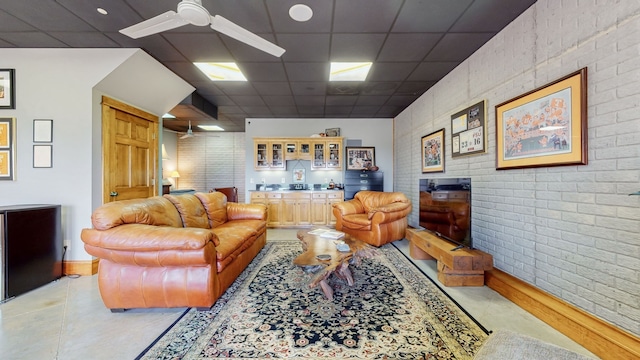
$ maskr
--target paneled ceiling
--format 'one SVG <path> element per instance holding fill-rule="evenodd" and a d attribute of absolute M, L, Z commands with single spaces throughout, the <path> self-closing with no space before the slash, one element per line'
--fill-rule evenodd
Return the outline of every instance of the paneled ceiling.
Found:
<path fill-rule="evenodd" d="M 93 48 L 132 47 L 141 48 L 196 88 L 199 95 L 219 108 L 217 119 L 184 112 L 178 119 L 165 121 L 165 127 L 181 132 L 186 131 L 188 120 L 194 125 L 202 123 L 216 124 L 228 131 L 244 131 L 244 118 L 385 118 L 394 117 L 533 4 L 535 0 L 203 0 L 202 5 L 213 15 L 220 15 L 287 50 L 281 58 L 275 57 L 214 31 L 210 27 L 190 25 L 134 40 L 117 31 L 170 10 L 176 11 L 179 0 L 0 0 L 0 48 Z M 329 61 L 373 61 L 373 66 L 365 82 L 328 83 Z M 249 82 L 210 82 L 192 62 L 237 62 Z M 308 22 L 296 22 L 288 16 L 289 8 L 299 2 L 312 8 L 313 16 Z M 108 15 L 98 14 L 97 7 L 107 10 Z"/>

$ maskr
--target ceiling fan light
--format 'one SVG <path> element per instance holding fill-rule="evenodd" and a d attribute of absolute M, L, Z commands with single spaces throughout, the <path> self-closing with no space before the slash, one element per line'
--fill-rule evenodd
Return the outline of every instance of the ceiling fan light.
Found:
<path fill-rule="evenodd" d="M 289 10 L 289 14 L 292 19 L 299 22 L 305 22 L 309 20 L 313 16 L 313 12 L 312 10 L 309 6 L 302 4 L 297 4 L 292 6 Z"/>

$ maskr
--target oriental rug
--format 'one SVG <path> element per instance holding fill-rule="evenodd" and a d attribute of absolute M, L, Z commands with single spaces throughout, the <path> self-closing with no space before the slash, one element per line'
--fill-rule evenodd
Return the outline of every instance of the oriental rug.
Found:
<path fill-rule="evenodd" d="M 309 288 L 310 275 L 291 263 L 302 251 L 300 241 L 270 241 L 212 308 L 207 311 L 190 310 L 137 358 L 140 359 L 190 359 L 231 358 L 240 359 L 291 358 L 304 359 L 337 358 L 372 359 L 471 359 L 487 338 L 486 330 L 471 318 L 419 270 L 394 246 L 387 244 L 379 249 L 379 255 L 370 259 L 364 259 L 358 267 L 350 266 L 356 284 L 351 287 L 334 276 L 328 279 L 334 291 L 334 301 L 327 300 L 319 287 Z"/>

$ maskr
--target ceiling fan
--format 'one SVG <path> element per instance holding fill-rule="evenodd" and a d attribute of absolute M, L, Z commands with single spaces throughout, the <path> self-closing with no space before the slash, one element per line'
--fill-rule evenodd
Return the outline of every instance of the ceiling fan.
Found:
<path fill-rule="evenodd" d="M 184 139 L 194 137 L 196 136 L 193 131 L 191 126 L 191 122 L 189 120 L 189 125 L 186 134 L 181 137 L 180 138 L 180 139 Z"/>
<path fill-rule="evenodd" d="M 198 26 L 205 26 L 209 25 L 214 30 L 238 40 L 274 56 L 279 57 L 285 52 L 285 50 L 219 15 L 211 16 L 207 9 L 202 6 L 201 0 L 181 0 L 177 6 L 177 12 L 171 10 L 152 18 L 126 28 L 120 30 L 120 33 L 135 39 L 180 27 L 184 25 L 190 24 Z"/>

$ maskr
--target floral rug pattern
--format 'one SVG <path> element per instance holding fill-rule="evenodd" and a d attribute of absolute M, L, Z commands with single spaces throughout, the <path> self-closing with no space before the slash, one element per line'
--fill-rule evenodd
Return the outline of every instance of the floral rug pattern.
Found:
<path fill-rule="evenodd" d="M 391 244 L 380 248 L 380 255 L 371 259 L 364 259 L 360 266 L 351 268 L 355 282 L 353 287 L 332 276 L 328 280 L 334 291 L 334 301 L 327 301 L 319 287 L 309 288 L 310 275 L 293 265 L 292 260 L 302 252 L 299 241 L 278 241 L 269 243 L 209 312 L 192 309 L 150 348 L 139 359 L 282 358 L 315 359 L 332 357 L 362 359 L 471 359 L 488 335 Z"/>

